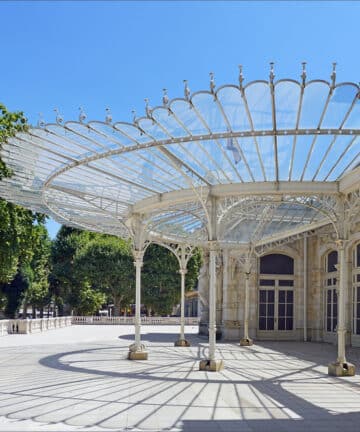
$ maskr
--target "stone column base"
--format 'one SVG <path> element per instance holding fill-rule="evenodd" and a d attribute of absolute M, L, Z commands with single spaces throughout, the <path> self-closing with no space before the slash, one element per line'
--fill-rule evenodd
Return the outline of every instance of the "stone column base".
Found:
<path fill-rule="evenodd" d="M 225 367 L 224 366 L 223 360 L 201 360 L 199 364 L 199 370 L 202 371 L 211 371 L 216 372 L 221 370 Z"/>
<path fill-rule="evenodd" d="M 174 346 L 181 347 L 191 347 L 190 342 L 185 339 L 180 339 L 176 341 L 175 340 Z"/>
<path fill-rule="evenodd" d="M 147 360 L 148 358 L 148 353 L 145 351 L 129 351 L 128 354 L 128 359 L 131 360 Z"/>
<path fill-rule="evenodd" d="M 135 343 L 129 346 L 128 359 L 131 360 L 147 360 L 148 358 L 148 354 L 146 350 L 145 352 L 145 345 L 141 344 L 140 346 L 137 346 Z"/>
<path fill-rule="evenodd" d="M 335 363 L 330 363 L 328 366 L 328 374 L 331 376 L 354 376 L 355 374 L 355 365 L 352 364 L 347 362 L 343 363 L 337 362 L 333 362 Z"/>
<path fill-rule="evenodd" d="M 242 338 L 240 341 L 240 346 L 249 346 L 253 345 L 253 340 L 249 338 Z"/>

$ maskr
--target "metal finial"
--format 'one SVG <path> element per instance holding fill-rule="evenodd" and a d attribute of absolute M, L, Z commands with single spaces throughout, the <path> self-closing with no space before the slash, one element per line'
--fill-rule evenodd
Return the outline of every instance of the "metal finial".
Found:
<path fill-rule="evenodd" d="M 270 62 L 270 71 L 269 78 L 271 85 L 273 82 L 275 77 L 274 70 L 274 62 Z"/>
<path fill-rule="evenodd" d="M 136 124 L 137 123 L 136 116 L 136 111 L 133 109 L 131 112 L 133 116 L 133 123 Z"/>
<path fill-rule="evenodd" d="M 87 116 L 86 115 L 82 107 L 79 107 L 80 114 L 79 115 L 79 122 L 82 123 L 84 122 Z"/>
<path fill-rule="evenodd" d="M 212 72 L 209 73 L 210 77 L 210 89 L 211 93 L 214 93 L 215 88 L 214 73 Z"/>
<path fill-rule="evenodd" d="M 183 80 L 184 84 L 184 95 L 186 100 L 189 101 L 190 97 L 190 93 L 191 93 L 189 88 L 188 86 L 188 82 L 187 80 Z"/>
<path fill-rule="evenodd" d="M 336 68 L 337 64 L 338 63 L 334 62 L 332 64 L 333 67 L 331 77 L 332 82 L 332 86 L 335 86 L 336 78 Z"/>
<path fill-rule="evenodd" d="M 166 108 L 167 104 L 168 106 L 169 100 L 167 93 L 167 89 L 165 87 L 163 90 L 163 99 L 162 97 L 163 104 Z"/>
<path fill-rule="evenodd" d="M 145 110 L 147 117 L 151 118 L 151 108 L 149 104 L 149 99 L 147 98 L 144 99 L 145 103 Z"/>
<path fill-rule="evenodd" d="M 59 112 L 60 111 L 56 108 L 55 107 L 54 111 L 56 114 L 56 123 L 60 125 L 61 124 L 63 123 L 63 118 Z"/>
<path fill-rule="evenodd" d="M 306 70 L 306 64 L 307 64 L 306 62 L 302 62 L 302 73 L 301 75 L 303 87 L 305 84 L 307 75 Z"/>
<path fill-rule="evenodd" d="M 239 65 L 239 85 L 241 90 L 243 87 L 244 76 L 243 75 L 243 65 Z"/>
<path fill-rule="evenodd" d="M 38 127 L 43 128 L 45 127 L 45 123 L 42 113 L 37 114 L 39 115 L 39 118 L 37 124 Z"/>
<path fill-rule="evenodd" d="M 112 117 L 110 109 L 107 106 L 106 111 L 105 122 L 108 124 L 112 123 Z"/>

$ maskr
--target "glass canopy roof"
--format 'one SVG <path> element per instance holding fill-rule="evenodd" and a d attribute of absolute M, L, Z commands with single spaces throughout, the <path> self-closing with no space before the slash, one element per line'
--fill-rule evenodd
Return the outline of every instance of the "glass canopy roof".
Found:
<path fill-rule="evenodd" d="M 243 244 L 294 232 L 301 227 L 308 228 L 332 222 L 332 202 L 324 198 L 324 192 L 329 197 L 338 192 L 338 181 L 359 164 L 360 105 L 359 86 L 354 83 L 335 83 L 336 74 L 334 69 L 330 83 L 323 80 L 306 81 L 305 68 L 299 81 L 284 79 L 276 81 L 271 67 L 269 80 L 245 83 L 241 70 L 238 85 L 227 85 L 217 88 L 211 74 L 210 90 L 191 93 L 185 81 L 184 97 L 169 100 L 165 90 L 162 105 L 152 109 L 146 101 L 145 117 L 135 118 L 132 123 L 113 122 L 109 111 L 104 121 L 86 121 L 82 111 L 78 121 L 64 122 L 59 114 L 55 123 L 47 124 L 41 122 L 27 132 L 18 134 L 2 145 L 1 157 L 13 171 L 13 176 L 0 182 L 0 197 L 50 215 L 61 223 L 122 236 L 129 236 L 129 222 L 135 213 L 143 216 L 150 237 L 197 243 L 207 240 L 207 209 L 210 194 L 218 199 L 217 218 L 219 240 L 233 244 Z"/>

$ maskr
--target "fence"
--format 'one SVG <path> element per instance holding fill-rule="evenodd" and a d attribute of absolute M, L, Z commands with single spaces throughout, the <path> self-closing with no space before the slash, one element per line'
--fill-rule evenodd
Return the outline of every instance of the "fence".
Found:
<path fill-rule="evenodd" d="M 72 324 L 71 320 L 71 316 L 67 316 L 63 317 L 46 318 L 32 319 L 20 319 L 6 320 L 0 321 L 0 326 L 7 327 L 6 333 L 2 333 L 2 330 L 0 330 L 1 335 L 8 333 L 9 334 L 23 334 L 43 332 L 49 330 L 69 326 Z"/>
<path fill-rule="evenodd" d="M 93 316 L 72 316 L 72 324 L 81 325 L 134 325 L 135 318 L 133 316 L 129 317 L 119 316 L 115 317 Z M 180 325 L 180 317 L 141 317 L 141 325 Z M 199 319 L 196 317 L 185 317 L 185 325 L 191 325 L 195 326 L 198 325 Z"/>

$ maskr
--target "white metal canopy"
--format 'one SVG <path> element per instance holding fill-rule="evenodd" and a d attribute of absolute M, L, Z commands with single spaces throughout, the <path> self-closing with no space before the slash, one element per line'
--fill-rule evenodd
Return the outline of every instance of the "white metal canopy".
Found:
<path fill-rule="evenodd" d="M 246 84 L 240 67 L 239 84 L 215 87 L 214 77 L 210 73 L 210 90 L 191 93 L 185 80 L 184 98 L 169 99 L 165 90 L 162 106 L 151 108 L 146 100 L 146 116 L 133 119 L 133 123 L 113 122 L 109 110 L 104 121 L 86 121 L 82 110 L 78 121 L 64 122 L 58 113 L 55 123 L 46 124 L 42 121 L 27 132 L 19 133 L 2 145 L 1 157 L 13 171 L 13 176 L 0 181 L 0 197 L 50 215 L 61 223 L 126 237 L 130 235 L 128 228 L 134 214 L 142 215 L 150 238 L 201 244 L 209 238 L 207 209 L 210 196 L 217 199 L 216 217 L 218 226 L 217 240 L 231 245 L 261 242 L 315 228 L 334 221 L 334 197 L 359 181 L 359 171 L 355 169 L 360 161 L 360 87 L 354 83 L 336 84 L 335 66 L 329 82 L 322 80 L 307 81 L 304 64 L 300 82 L 290 79 L 276 80 L 272 64 L 269 79 Z"/>

